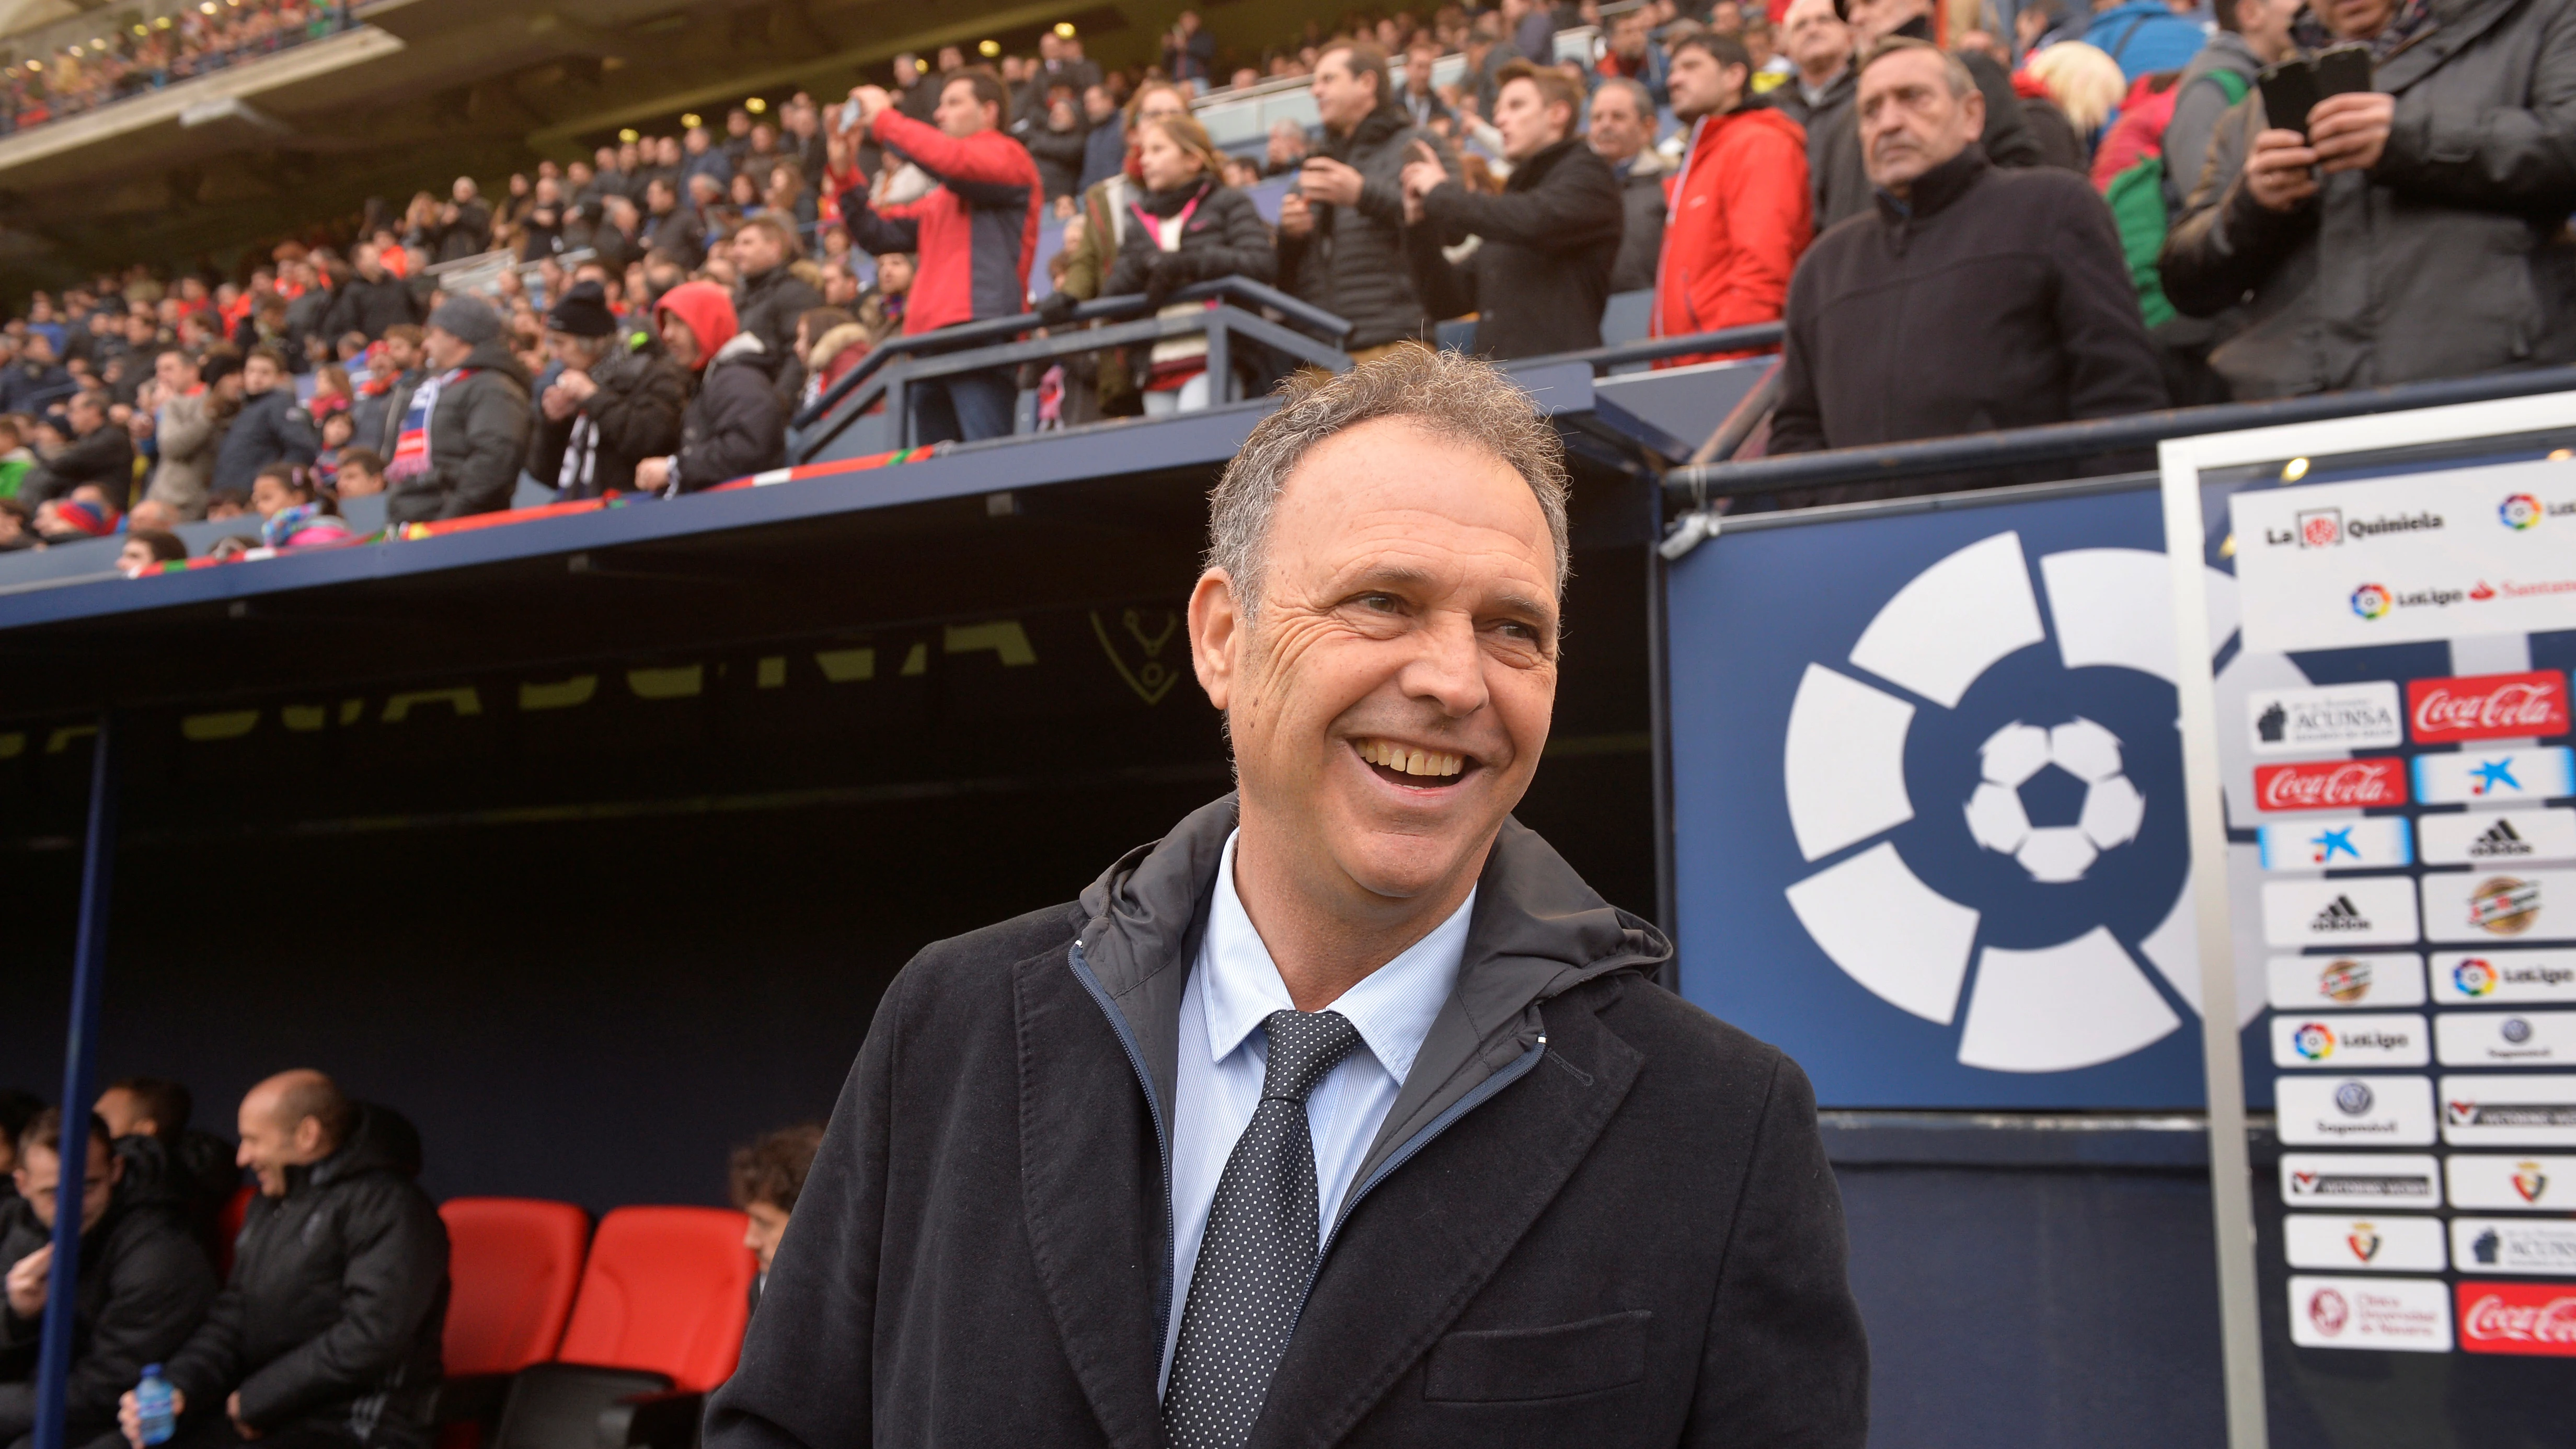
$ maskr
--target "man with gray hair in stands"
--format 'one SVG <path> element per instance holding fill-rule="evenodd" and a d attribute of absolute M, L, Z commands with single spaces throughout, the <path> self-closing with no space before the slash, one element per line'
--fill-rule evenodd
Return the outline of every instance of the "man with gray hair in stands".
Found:
<path fill-rule="evenodd" d="M 527 450 L 530 427 L 529 379 L 509 344 L 501 314 L 479 298 L 458 295 L 434 310 L 422 337 L 430 375 L 411 396 L 388 473 L 387 518 L 392 523 L 422 522 L 507 509 Z"/>
<path fill-rule="evenodd" d="M 1186 625 L 1198 682 L 1225 719 L 1239 786 L 1111 865 L 1080 897 L 926 949 L 888 987 L 796 1205 L 734 1376 L 710 1402 L 708 1449 L 839 1449 L 872 1444 L 1144 1445 L 1236 1449 L 1250 1441 L 1422 1446 L 1593 1443 L 1858 1449 L 1866 1437 L 1866 1343 L 1845 1275 L 1845 1230 L 1808 1083 L 1796 1064 L 1655 984 L 1672 947 L 1652 925 L 1608 903 L 1512 812 L 1542 762 L 1555 700 L 1568 537 L 1562 444 L 1525 395 L 1490 364 L 1409 344 L 1336 378 L 1301 377 L 1251 434 L 1212 494 L 1209 559 L 1191 594 Z"/>
<path fill-rule="evenodd" d="M 272 1449 L 426 1449 L 432 1436 L 431 1412 L 442 1373 L 441 1342 L 448 1297 L 448 1237 L 435 1205 L 414 1181 L 420 1168 L 420 1141 L 410 1123 L 386 1108 L 352 1102 L 324 1073 L 301 1069 L 271 1076 L 253 1088 L 240 1105 L 238 1163 L 254 1173 L 258 1186 L 237 1239 L 232 1274 L 201 1326 L 165 1364 L 181 1423 L 173 1449 L 231 1449 L 255 1439 Z M 135 1395 L 128 1391 L 120 1404 L 120 1425 L 134 1449 L 144 1449 Z"/>

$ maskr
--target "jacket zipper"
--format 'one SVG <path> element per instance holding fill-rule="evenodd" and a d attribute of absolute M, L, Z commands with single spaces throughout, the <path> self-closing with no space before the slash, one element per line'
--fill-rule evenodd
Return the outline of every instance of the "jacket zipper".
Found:
<path fill-rule="evenodd" d="M 1164 1205 L 1164 1247 L 1157 1260 L 1158 1313 L 1155 1343 L 1159 1346 L 1168 1339 L 1172 1295 L 1173 1219 L 1171 1152 L 1168 1133 L 1150 1073 L 1130 1027 L 1086 963 L 1078 938 L 1069 950 L 1069 960 L 1075 975 L 1106 1015 L 1127 1056 L 1143 1091 L 1155 1131 L 1161 1168 Z"/>

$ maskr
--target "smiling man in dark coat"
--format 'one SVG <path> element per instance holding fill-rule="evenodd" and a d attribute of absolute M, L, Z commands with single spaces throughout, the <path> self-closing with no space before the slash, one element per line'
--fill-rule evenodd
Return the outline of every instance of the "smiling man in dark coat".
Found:
<path fill-rule="evenodd" d="M 1229 466 L 1212 499 L 1211 558 L 1192 595 L 1188 625 L 1199 683 L 1225 715 L 1241 787 L 1115 863 L 1078 899 L 927 948 L 888 988 L 783 1240 L 736 1374 L 710 1404 L 708 1449 L 974 1445 L 1314 1445 L 1849 1446 L 1865 1442 L 1866 1345 L 1845 1277 L 1844 1223 L 1805 1077 L 1787 1058 L 1653 984 L 1671 947 L 1649 924 L 1602 901 L 1543 840 L 1510 818 L 1543 755 L 1555 694 L 1567 533 L 1561 445 L 1509 379 L 1482 362 L 1409 346 L 1333 380 L 1298 380 Z"/>

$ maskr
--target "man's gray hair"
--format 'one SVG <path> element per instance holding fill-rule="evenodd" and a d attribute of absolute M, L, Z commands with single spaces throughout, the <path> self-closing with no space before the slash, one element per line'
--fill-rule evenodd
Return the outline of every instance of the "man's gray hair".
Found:
<path fill-rule="evenodd" d="M 1978 88 L 1974 75 L 1959 57 L 1924 40 L 1909 36 L 1887 36 L 1872 45 L 1854 68 L 1855 83 L 1873 64 L 1891 55 L 1910 50 L 1928 51 L 1939 58 L 1949 90 L 1954 99 L 1963 99 Z"/>
<path fill-rule="evenodd" d="M 1629 95 L 1639 117 L 1651 127 L 1656 121 L 1658 109 L 1649 90 L 1644 84 L 1628 77 L 1610 77 L 1600 80 L 1593 93 L 1593 100 L 1597 101 L 1601 94 L 1614 90 L 1619 90 Z"/>
<path fill-rule="evenodd" d="M 1432 433 L 1481 448 L 1513 469 L 1527 482 L 1546 518 L 1554 551 L 1556 593 L 1561 600 L 1570 568 L 1566 473 L 1561 440 L 1519 387 L 1490 363 L 1409 343 L 1337 377 L 1302 374 L 1284 385 L 1282 407 L 1256 426 L 1211 493 L 1208 567 L 1225 571 L 1248 624 L 1257 618 L 1274 514 L 1284 483 L 1310 451 L 1329 438 L 1372 420 L 1398 417 Z"/>

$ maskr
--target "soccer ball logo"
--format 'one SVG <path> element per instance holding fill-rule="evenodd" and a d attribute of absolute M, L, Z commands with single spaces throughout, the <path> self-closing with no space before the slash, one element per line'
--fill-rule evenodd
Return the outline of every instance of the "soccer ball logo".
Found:
<path fill-rule="evenodd" d="M 2122 773 L 2121 742 L 2106 728 L 2081 716 L 2047 730 L 2017 721 L 1994 733 L 1980 748 L 1982 780 L 1965 807 L 1970 835 L 1985 849 L 2013 856 L 2036 882 L 2065 884 L 2081 880 L 2100 854 L 2135 840 L 2144 816 L 2144 798 Z M 2051 768 L 2084 783 L 2083 803 L 2074 822 L 2063 824 L 2034 824 L 2025 806 L 2021 787 Z"/>

